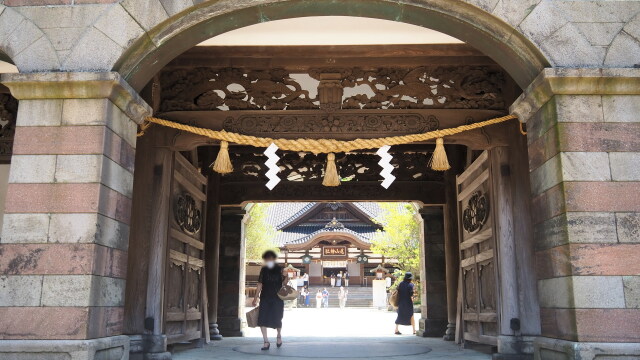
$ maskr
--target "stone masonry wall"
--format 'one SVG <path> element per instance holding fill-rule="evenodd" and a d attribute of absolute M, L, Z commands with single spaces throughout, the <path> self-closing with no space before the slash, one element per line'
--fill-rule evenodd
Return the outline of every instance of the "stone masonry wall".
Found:
<path fill-rule="evenodd" d="M 637 198 L 640 191 L 640 141 L 637 136 L 640 132 L 640 95 L 556 95 L 528 122 L 529 160 L 533 197 L 534 233 L 543 336 L 573 341 L 596 342 L 640 342 L 640 203 Z"/>
<path fill-rule="evenodd" d="M 20 100 L 2 237 L 0 241 L 0 290 L 0 328 L 0 337 L 4 339 L 89 339 L 122 334 L 123 309 L 136 134 L 136 123 L 109 98 L 78 98 L 30 99 L 26 92 L 38 95 L 37 84 L 32 84 L 27 92 L 24 87 L 13 92 Z M 110 88 L 118 85 L 112 79 L 105 81 Z M 60 87 L 74 87 L 68 82 L 60 81 Z M 56 90 L 50 89 L 46 94 L 54 96 Z M 13 87 L 11 80 L 5 83 Z"/>

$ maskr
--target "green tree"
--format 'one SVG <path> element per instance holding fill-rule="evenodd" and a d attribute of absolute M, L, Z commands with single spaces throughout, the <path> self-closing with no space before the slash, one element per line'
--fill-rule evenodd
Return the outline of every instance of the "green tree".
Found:
<path fill-rule="evenodd" d="M 385 231 L 378 231 L 372 240 L 372 251 L 377 254 L 383 254 L 388 258 L 393 258 L 397 259 L 399 268 L 404 272 L 409 271 L 417 277 L 419 276 L 420 262 L 420 251 L 419 247 L 420 235 L 419 223 L 415 220 L 416 210 L 411 204 L 407 203 L 400 204 L 396 203 L 378 203 L 382 210 L 380 215 L 374 220 L 382 226 Z"/>
<path fill-rule="evenodd" d="M 270 249 L 277 251 L 275 242 L 274 241 L 277 232 L 267 221 L 268 209 L 272 204 L 261 203 L 259 204 L 255 204 L 250 208 L 249 213 L 250 217 L 245 226 L 246 252 L 246 261 L 256 261 L 261 259 L 263 252 Z"/>

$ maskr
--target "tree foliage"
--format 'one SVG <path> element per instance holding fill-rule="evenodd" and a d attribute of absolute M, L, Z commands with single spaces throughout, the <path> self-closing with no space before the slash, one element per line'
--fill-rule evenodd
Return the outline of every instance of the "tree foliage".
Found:
<path fill-rule="evenodd" d="M 256 261 L 261 259 L 263 252 L 270 249 L 276 251 L 277 251 L 276 245 L 274 241 L 277 231 L 267 222 L 268 208 L 273 205 L 261 203 L 259 204 L 254 204 L 249 211 L 250 216 L 245 227 L 246 251 L 246 261 Z"/>
<path fill-rule="evenodd" d="M 382 210 L 380 215 L 374 220 L 380 224 L 384 229 L 384 231 L 378 231 L 372 240 L 372 252 L 379 254 L 383 254 L 388 258 L 394 258 L 398 260 L 398 265 L 402 272 L 411 271 L 415 276 L 419 276 L 420 265 L 420 250 L 419 246 L 420 236 L 420 232 L 419 223 L 415 220 L 416 212 L 415 208 L 411 204 L 385 203 L 378 203 Z"/>

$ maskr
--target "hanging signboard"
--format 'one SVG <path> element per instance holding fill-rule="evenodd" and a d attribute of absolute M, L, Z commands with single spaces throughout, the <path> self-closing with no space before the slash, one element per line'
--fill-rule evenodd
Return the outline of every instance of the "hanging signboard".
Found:
<path fill-rule="evenodd" d="M 347 255 L 347 247 L 345 246 L 325 246 L 324 245 L 322 254 L 326 257 L 346 257 Z"/>

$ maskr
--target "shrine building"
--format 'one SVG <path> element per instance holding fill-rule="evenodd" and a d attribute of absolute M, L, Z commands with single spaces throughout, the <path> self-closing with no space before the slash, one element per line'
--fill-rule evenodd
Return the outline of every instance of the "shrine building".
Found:
<path fill-rule="evenodd" d="M 345 203 L 339 202 L 317 203 L 304 203 L 275 204 L 270 208 L 271 222 L 278 231 L 275 241 L 281 252 L 281 261 L 309 274 L 311 286 L 327 285 L 331 275 L 348 273 L 350 280 L 350 286 L 363 286 L 369 284 L 377 276 L 372 271 L 380 264 L 392 272 L 398 261 L 380 254 L 374 254 L 371 250 L 371 243 L 378 231 L 384 232 L 384 227 L 373 220 L 383 211 L 376 202 L 361 202 Z"/>

